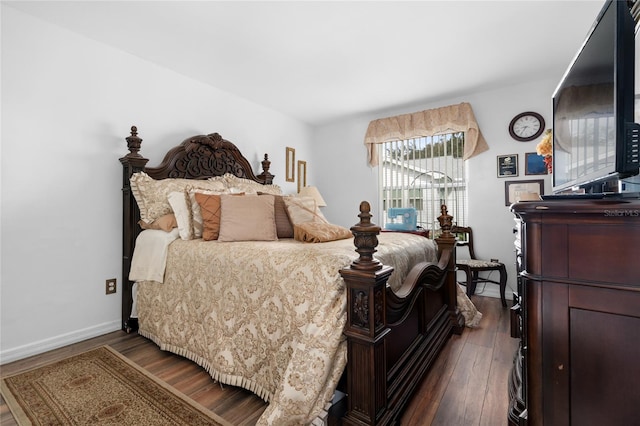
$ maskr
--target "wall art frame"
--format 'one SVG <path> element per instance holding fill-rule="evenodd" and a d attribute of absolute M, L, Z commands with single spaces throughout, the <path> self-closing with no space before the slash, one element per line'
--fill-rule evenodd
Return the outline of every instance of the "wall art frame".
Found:
<path fill-rule="evenodd" d="M 297 189 L 299 193 L 301 189 L 306 186 L 307 168 L 307 162 L 302 160 L 298 160 L 297 163 L 297 168 L 298 182 Z"/>
<path fill-rule="evenodd" d="M 544 195 L 544 179 L 536 179 L 534 180 L 519 180 L 505 181 L 505 206 L 509 206 L 514 203 L 520 201 L 520 194 L 524 194 L 537 193 L 539 196 Z"/>
<path fill-rule="evenodd" d="M 286 175 L 285 180 L 288 182 L 295 182 L 295 169 L 296 165 L 295 160 L 295 149 L 291 147 L 286 147 Z"/>
<path fill-rule="evenodd" d="M 518 154 L 510 154 L 506 155 L 497 155 L 497 178 L 512 177 L 517 177 L 519 173 L 518 170 Z"/>
<path fill-rule="evenodd" d="M 547 168 L 543 156 L 539 155 L 535 152 L 530 153 L 525 153 L 525 175 L 544 175 L 548 174 Z"/>

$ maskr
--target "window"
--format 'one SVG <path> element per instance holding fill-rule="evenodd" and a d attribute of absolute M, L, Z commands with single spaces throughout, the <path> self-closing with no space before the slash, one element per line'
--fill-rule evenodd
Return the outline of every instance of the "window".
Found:
<path fill-rule="evenodd" d="M 388 208 L 415 207 L 417 215 L 417 225 L 430 231 L 430 235 L 435 236 L 439 235 L 439 224 L 436 218 L 441 215 L 440 206 L 446 204 L 455 224 L 466 227 L 467 219 L 467 201 L 466 164 L 463 159 L 464 145 L 464 132 L 457 132 L 406 140 L 386 142 L 379 145 L 380 152 L 379 183 L 382 211 L 383 216 L 378 223 L 386 224 L 392 222 L 394 218 L 388 218 Z"/>

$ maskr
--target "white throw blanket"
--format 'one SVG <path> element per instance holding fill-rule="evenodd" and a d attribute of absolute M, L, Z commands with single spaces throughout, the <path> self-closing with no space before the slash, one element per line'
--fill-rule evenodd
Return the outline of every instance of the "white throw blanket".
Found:
<path fill-rule="evenodd" d="M 179 237 L 178 228 L 174 228 L 171 232 L 167 232 L 160 230 L 143 230 L 137 237 L 129 276 L 129 280 L 134 281 L 155 281 L 161 283 L 164 281 L 164 275 L 169 244 Z"/>

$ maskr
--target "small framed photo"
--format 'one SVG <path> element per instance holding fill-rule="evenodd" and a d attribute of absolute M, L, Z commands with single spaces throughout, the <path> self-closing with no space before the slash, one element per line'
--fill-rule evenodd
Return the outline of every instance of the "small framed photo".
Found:
<path fill-rule="evenodd" d="M 295 149 L 290 147 L 286 147 L 286 182 L 295 182 Z"/>
<path fill-rule="evenodd" d="M 518 177 L 518 154 L 510 154 L 508 155 L 501 155 L 497 156 L 497 175 L 499 178 L 506 177 Z"/>
<path fill-rule="evenodd" d="M 522 201 L 531 201 L 540 199 L 540 195 L 544 195 L 544 182 L 543 178 L 538 180 L 527 180 L 505 181 L 505 206 L 509 206 L 514 203 Z"/>
<path fill-rule="evenodd" d="M 535 152 L 531 153 L 525 153 L 525 175 L 544 175 L 548 174 L 546 165 L 544 162 L 544 157 Z"/>
<path fill-rule="evenodd" d="M 306 161 L 299 160 L 297 163 L 298 182 L 297 187 L 299 193 L 301 189 L 306 186 L 306 171 L 307 165 Z"/>

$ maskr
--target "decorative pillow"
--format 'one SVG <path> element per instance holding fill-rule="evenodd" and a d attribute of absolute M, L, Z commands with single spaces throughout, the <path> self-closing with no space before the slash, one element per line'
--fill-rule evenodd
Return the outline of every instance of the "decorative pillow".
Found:
<path fill-rule="evenodd" d="M 223 191 L 227 189 L 227 185 L 225 175 L 220 175 L 222 176 L 214 176 L 207 179 L 208 182 L 214 183 L 220 187 L 218 188 L 214 188 L 214 189 Z"/>
<path fill-rule="evenodd" d="M 189 195 L 192 199 L 192 229 L 194 234 L 194 238 L 202 238 L 208 241 L 218 239 L 220 224 L 220 218 L 221 214 L 220 205 L 220 196 L 224 194 L 215 191 L 195 192 L 190 190 Z M 241 196 L 245 193 L 238 193 L 236 194 L 229 194 L 235 196 Z"/>
<path fill-rule="evenodd" d="M 204 220 L 201 211 L 201 207 L 195 197 L 196 192 L 206 195 L 220 195 L 228 192 L 225 191 L 206 191 L 195 189 L 189 187 L 186 189 L 187 195 L 187 202 L 189 203 L 191 210 L 190 219 L 190 223 L 193 234 L 193 238 L 202 238 L 204 227 Z M 236 195 L 244 195 L 242 193 Z"/>
<path fill-rule="evenodd" d="M 187 186 L 191 186 L 205 190 L 218 190 L 222 191 L 226 189 L 226 181 L 220 180 L 215 181 L 211 180 L 202 180 L 184 179 L 180 178 L 156 180 L 147 175 L 145 172 L 138 172 L 133 174 L 130 180 L 131 189 L 140 211 L 141 219 L 147 223 L 151 223 L 159 217 L 173 212 L 168 200 L 168 195 L 172 192 L 176 192 L 183 191 Z"/>
<path fill-rule="evenodd" d="M 314 199 L 310 197 L 285 197 L 283 198 L 290 221 L 294 226 L 302 223 L 311 222 L 329 223 L 319 209 Z"/>
<path fill-rule="evenodd" d="M 196 192 L 194 195 L 196 201 L 200 208 L 202 223 L 202 229 L 201 231 L 203 240 L 209 241 L 218 239 L 220 229 L 221 207 L 221 195 L 215 194 L 205 194 Z"/>
<path fill-rule="evenodd" d="M 315 243 L 327 242 L 332 241 L 350 238 L 353 236 L 350 230 L 341 226 L 328 223 L 316 222 L 307 222 L 294 225 L 294 239 L 304 242 Z"/>
<path fill-rule="evenodd" d="M 243 192 L 249 195 L 254 195 L 258 192 L 261 192 L 274 195 L 281 195 L 282 191 L 280 187 L 276 185 L 263 185 L 250 179 L 240 178 L 230 173 L 223 175 L 228 189 L 231 193 Z"/>
<path fill-rule="evenodd" d="M 179 232 L 180 238 L 184 240 L 190 240 L 194 238 L 193 229 L 191 223 L 191 208 L 187 191 L 175 191 L 168 194 L 167 198 L 170 206 L 173 211 L 177 221 L 177 225 Z"/>
<path fill-rule="evenodd" d="M 175 215 L 173 214 L 168 214 L 158 218 L 150 224 L 148 224 L 142 220 L 138 222 L 142 229 L 147 229 L 162 230 L 166 232 L 170 232 L 174 228 L 178 227 Z"/>
<path fill-rule="evenodd" d="M 277 240 L 277 234 L 275 220 L 274 197 L 269 195 L 257 196 L 248 195 L 243 197 L 237 197 L 230 195 L 221 195 L 221 212 L 219 241 L 268 241 Z"/>
<path fill-rule="evenodd" d="M 282 195 L 274 195 L 274 211 L 277 234 L 278 238 L 293 238 L 294 234 L 294 230 L 286 210 L 284 200 Z M 269 195 L 262 192 L 258 192 L 258 195 Z"/>
<path fill-rule="evenodd" d="M 176 216 L 181 240 L 186 240 L 202 238 L 203 232 L 203 219 L 200 206 L 195 197 L 196 193 L 207 195 L 220 195 L 225 192 L 219 191 L 208 191 L 200 189 L 194 189 L 190 186 L 186 186 L 185 191 L 170 193 L 168 197 L 169 203 Z"/>

